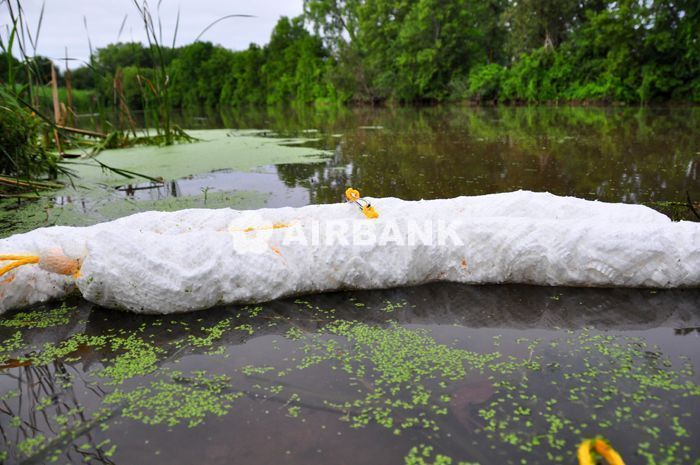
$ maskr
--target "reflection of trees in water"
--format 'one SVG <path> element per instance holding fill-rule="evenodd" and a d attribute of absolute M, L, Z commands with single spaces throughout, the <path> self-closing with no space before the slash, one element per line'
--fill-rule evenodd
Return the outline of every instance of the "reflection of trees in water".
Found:
<path fill-rule="evenodd" d="M 93 419 L 84 407 L 102 399 L 107 393 L 98 385 L 89 383 L 83 378 L 84 373 L 72 366 L 59 361 L 54 361 L 48 365 L 38 366 L 28 365 L 5 371 L 2 376 L 17 386 L 19 395 L 0 401 L 0 437 L 4 444 L 2 449 L 9 453 L 8 460 L 24 457 L 23 463 L 43 463 L 50 460 L 50 456 L 56 451 L 63 450 L 61 456 L 70 463 L 89 463 L 114 464 L 106 452 L 112 445 L 97 436 L 93 430 L 102 419 Z M 38 440 L 37 453 L 18 450 L 18 445 L 31 443 Z M 46 437 L 46 441 L 40 441 L 42 437 Z"/>
<path fill-rule="evenodd" d="M 290 120 L 279 114 L 272 118 L 272 129 L 281 133 L 298 135 L 301 128 L 318 127 L 322 133 L 316 147 L 334 150 L 334 156 L 324 166 L 297 170 L 295 176 L 285 167 L 283 181 L 304 185 L 303 176 L 307 176 L 312 202 L 334 202 L 342 197 L 342 187 L 352 184 L 372 196 L 397 196 L 410 199 L 475 195 L 523 188 L 611 201 L 641 202 L 656 201 L 682 201 L 687 189 L 694 198 L 700 197 L 700 185 L 698 181 L 700 137 L 695 129 L 700 125 L 700 110 L 689 108 L 672 109 L 552 107 L 507 107 L 487 108 L 432 107 L 424 108 L 356 109 L 322 119 L 317 114 L 305 115 L 298 113 Z M 329 136 L 334 132 L 343 133 L 341 141 Z"/>
<path fill-rule="evenodd" d="M 304 187 L 308 189 L 310 194 L 309 203 L 313 204 L 338 202 L 343 200 L 346 186 L 350 184 L 349 180 L 353 170 L 352 164 L 347 164 L 343 156 L 342 143 L 338 143 L 331 158 L 322 163 L 300 164 L 284 164 L 276 165 L 278 177 L 288 187 Z"/>

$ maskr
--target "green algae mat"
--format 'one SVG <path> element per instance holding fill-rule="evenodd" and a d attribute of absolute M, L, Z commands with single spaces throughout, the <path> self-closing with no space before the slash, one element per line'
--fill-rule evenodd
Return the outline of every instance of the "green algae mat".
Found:
<path fill-rule="evenodd" d="M 164 147 L 147 146 L 103 151 L 94 158 L 68 160 L 66 167 L 73 172 L 74 177 L 62 179 L 67 185 L 64 189 L 43 193 L 40 199 L 18 203 L 14 200 L 0 201 L 0 237 L 30 230 L 37 227 L 54 225 L 83 226 L 114 219 L 138 212 L 154 210 L 171 211 L 189 208 L 223 208 L 252 209 L 270 206 L 271 189 L 284 190 L 284 184 L 274 176 L 264 176 L 265 172 L 275 174 L 277 165 L 302 166 L 323 163 L 329 156 L 329 151 L 305 146 L 314 139 L 269 137 L 265 131 L 212 129 L 187 131 L 199 141 Z M 101 167 L 97 161 L 126 173 L 138 173 L 160 181 L 156 182 L 137 175 L 127 177 Z"/>
<path fill-rule="evenodd" d="M 0 455 L 4 463 L 99 463 L 122 464 L 223 463 L 360 464 L 502 464 L 575 463 L 576 446 L 583 439 L 601 435 L 610 441 L 629 464 L 694 464 L 700 456 L 698 422 L 700 383 L 696 337 L 700 326 L 699 291 L 576 290 L 507 286 L 471 287 L 441 284 L 400 290 L 329 294 L 253 306 L 224 308 L 178 316 L 148 317 L 98 309 L 80 300 L 13 313 L 0 318 Z"/>

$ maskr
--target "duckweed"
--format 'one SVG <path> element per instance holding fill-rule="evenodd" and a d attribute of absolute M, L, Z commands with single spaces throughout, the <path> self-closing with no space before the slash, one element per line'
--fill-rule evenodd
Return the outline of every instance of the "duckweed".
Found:
<path fill-rule="evenodd" d="M 3 362 L 9 354 L 19 349 L 23 346 L 23 342 L 22 333 L 18 331 L 4 341 L 0 341 L 0 362 Z"/>
<path fill-rule="evenodd" d="M 66 362 L 76 361 L 80 358 L 75 355 L 81 350 L 90 347 L 90 348 L 97 349 L 104 347 L 108 342 L 108 337 L 104 336 L 89 336 L 81 333 L 71 336 L 70 338 L 59 343 L 48 343 L 43 346 L 39 352 L 31 354 L 25 358 L 34 365 L 46 365 L 58 360 Z"/>
<path fill-rule="evenodd" d="M 495 370 L 495 374 L 508 375 L 495 384 L 499 391 L 491 403 L 477 412 L 486 425 L 482 429 L 488 438 L 511 446 L 531 455 L 546 446 L 548 459 L 557 462 L 566 460 L 572 445 L 570 438 L 613 431 L 622 424 L 636 431 L 636 437 L 654 443 L 659 455 L 672 457 L 668 463 L 686 463 L 691 460 L 687 448 L 677 447 L 664 443 L 663 424 L 677 437 L 684 437 L 688 430 L 681 423 L 690 419 L 682 416 L 681 400 L 700 396 L 698 386 L 688 378 L 693 370 L 673 370 L 671 361 L 663 357 L 650 357 L 647 345 L 643 340 L 632 338 L 622 341 L 612 335 L 596 335 L 584 329 L 579 335 L 560 341 L 560 345 L 551 346 L 542 354 L 532 354 L 526 372 L 514 370 Z M 561 376 L 561 385 L 556 376 L 546 384 L 537 376 L 527 377 L 527 372 L 539 373 L 545 355 L 548 360 L 558 360 L 558 364 L 549 363 L 550 374 Z M 650 453 L 640 453 L 649 465 L 656 463 Z M 538 396 L 538 392 L 549 392 L 552 398 L 543 399 Z M 506 379 L 517 374 L 519 379 Z M 566 360 L 577 360 L 576 365 Z"/>
<path fill-rule="evenodd" d="M 302 330 L 295 326 L 294 326 L 290 328 L 285 332 L 284 337 L 290 340 L 299 340 L 303 338 L 304 337 L 304 333 Z"/>
<path fill-rule="evenodd" d="M 230 330 L 231 324 L 231 318 L 225 318 L 213 326 L 208 328 L 202 326 L 201 331 L 206 335 L 202 337 L 198 337 L 193 335 L 188 335 L 188 343 L 194 347 L 212 347 L 215 342 L 219 341 L 224 334 Z"/>
<path fill-rule="evenodd" d="M 454 460 L 450 457 L 439 453 L 434 454 L 434 447 L 428 445 L 420 444 L 420 445 L 412 447 L 407 455 L 405 456 L 404 461 L 405 465 L 452 465 Z M 459 465 L 480 465 L 476 462 L 465 462 L 461 461 L 456 463 Z"/>
<path fill-rule="evenodd" d="M 64 304 L 60 307 L 54 309 L 46 310 L 26 311 L 17 313 L 9 318 L 0 318 L 0 326 L 15 328 L 24 328 L 28 329 L 43 328 L 65 325 L 70 322 L 70 314 L 75 312 L 76 307 L 69 307 Z"/>
<path fill-rule="evenodd" d="M 44 447 L 46 441 L 46 437 L 40 433 L 33 437 L 30 437 L 21 442 L 17 445 L 17 449 L 20 454 L 25 457 L 30 457 L 34 455 Z"/>
<path fill-rule="evenodd" d="M 155 371 L 159 357 L 165 351 L 142 339 L 135 335 L 132 335 L 126 338 L 115 337 L 110 340 L 110 346 L 113 351 L 121 353 L 115 357 L 111 365 L 107 366 L 97 374 L 104 378 L 111 378 L 107 384 L 120 384 L 127 380 L 137 376 L 143 376 Z"/>
<path fill-rule="evenodd" d="M 326 402 L 330 406 L 345 413 L 342 418 L 356 428 L 365 426 L 372 422 L 393 430 L 396 435 L 409 428 L 418 427 L 435 431 L 439 429 L 436 417 L 448 413 L 444 407 L 446 396 L 443 388 L 434 385 L 440 380 L 455 381 L 467 377 L 466 366 L 471 370 L 482 370 L 489 362 L 499 358 L 498 354 L 479 354 L 438 344 L 425 330 L 410 330 L 393 324 L 387 329 L 376 327 L 363 323 L 339 320 L 324 328 L 334 335 L 344 337 L 347 342 L 343 343 L 335 339 L 324 339 L 319 336 L 312 337 L 302 349 L 305 355 L 297 368 L 303 369 L 322 363 L 331 363 L 333 369 L 339 369 L 347 373 L 351 379 L 355 379 L 364 396 L 355 400 L 341 403 Z"/>
<path fill-rule="evenodd" d="M 249 335 L 253 335 L 254 333 L 254 328 L 249 324 L 240 324 L 242 325 L 235 326 L 234 329 L 239 330 L 245 332 Z"/>
<path fill-rule="evenodd" d="M 175 371 L 170 373 L 168 380 L 158 380 L 151 383 L 147 386 L 142 386 L 128 392 L 118 389 L 104 398 L 103 403 L 108 404 L 125 404 L 122 415 L 149 425 L 159 425 L 164 424 L 171 427 L 186 421 L 188 427 L 194 427 L 203 422 L 208 415 L 222 416 L 228 413 L 234 400 L 242 396 L 241 393 L 229 392 L 230 379 L 225 376 L 208 376 L 202 371 L 193 372 L 190 377 L 184 377 L 183 373 Z"/>

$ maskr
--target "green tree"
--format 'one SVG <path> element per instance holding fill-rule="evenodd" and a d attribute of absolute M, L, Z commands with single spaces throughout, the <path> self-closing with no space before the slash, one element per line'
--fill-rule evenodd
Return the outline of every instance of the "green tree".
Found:
<path fill-rule="evenodd" d="M 609 2 L 601 0 L 511 0 L 503 15 L 504 20 L 509 31 L 507 45 L 511 55 L 517 57 L 520 53 L 528 52 L 541 47 L 556 47 L 566 40 L 573 31 L 585 21 L 587 12 L 598 12 L 604 10 Z"/>

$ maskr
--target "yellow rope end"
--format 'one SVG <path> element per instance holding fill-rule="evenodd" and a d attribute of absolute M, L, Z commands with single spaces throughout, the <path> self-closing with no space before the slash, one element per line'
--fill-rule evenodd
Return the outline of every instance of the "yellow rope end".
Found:
<path fill-rule="evenodd" d="M 59 274 L 72 276 L 76 278 L 80 277 L 80 270 L 82 263 L 82 259 L 74 259 L 65 255 L 61 249 L 53 249 L 39 256 L 35 255 L 26 255 L 8 254 L 0 255 L 0 261 L 11 261 L 0 268 L 0 276 L 5 274 L 14 269 L 27 264 L 39 264 L 40 268 L 46 271 Z"/>
<path fill-rule="evenodd" d="M 595 460 L 592 454 L 593 450 L 603 458 L 604 458 L 608 465 L 625 465 L 620 455 L 605 441 L 599 438 L 584 440 L 579 446 L 577 454 L 579 465 L 595 465 Z"/>
<path fill-rule="evenodd" d="M 600 439 L 596 439 L 594 445 L 595 451 L 603 457 L 607 461 L 609 465 L 625 465 L 621 457 L 609 444 L 604 441 Z"/>
<path fill-rule="evenodd" d="M 345 194 L 347 201 L 357 204 L 361 209 L 366 218 L 371 219 L 375 219 L 379 217 L 378 213 L 374 209 L 367 201 L 361 198 L 359 191 L 351 187 L 345 190 Z"/>
<path fill-rule="evenodd" d="M 585 440 L 578 446 L 577 456 L 579 465 L 594 465 L 594 463 L 591 452 L 591 440 Z"/>
<path fill-rule="evenodd" d="M 39 257 L 32 255 L 0 255 L 0 260 L 12 260 L 12 262 L 0 268 L 0 276 L 1 276 L 14 269 L 27 264 L 34 264 L 39 263 Z"/>

